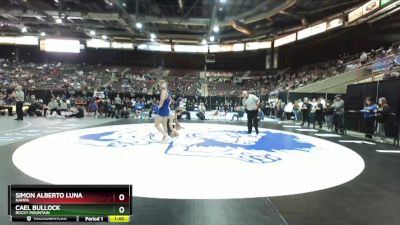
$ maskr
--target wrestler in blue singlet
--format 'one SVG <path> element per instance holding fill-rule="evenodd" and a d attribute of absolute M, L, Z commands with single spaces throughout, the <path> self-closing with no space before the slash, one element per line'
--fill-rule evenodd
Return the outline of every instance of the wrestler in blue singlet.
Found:
<path fill-rule="evenodd" d="M 168 96 L 164 101 L 162 107 L 158 109 L 158 115 L 162 117 L 168 117 L 170 113 L 170 109 L 169 104 L 170 106 L 171 97 L 169 93 Z"/>

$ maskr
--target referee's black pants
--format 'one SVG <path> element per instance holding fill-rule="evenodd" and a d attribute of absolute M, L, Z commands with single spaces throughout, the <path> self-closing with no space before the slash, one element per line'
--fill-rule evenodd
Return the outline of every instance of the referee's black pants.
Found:
<path fill-rule="evenodd" d="M 16 103 L 16 107 L 17 119 L 19 120 L 23 120 L 23 102 L 21 101 L 17 101 Z"/>
<path fill-rule="evenodd" d="M 248 128 L 248 133 L 251 133 L 252 131 L 252 129 L 253 125 L 257 134 L 258 134 L 259 131 L 258 130 L 257 110 L 247 110 L 246 113 L 247 113 L 247 117 L 248 121 L 247 120 Z"/>

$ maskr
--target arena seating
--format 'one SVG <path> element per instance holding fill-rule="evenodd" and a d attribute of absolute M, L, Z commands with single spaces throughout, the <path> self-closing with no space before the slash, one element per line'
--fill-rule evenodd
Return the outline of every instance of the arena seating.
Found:
<path fill-rule="evenodd" d="M 35 63 L 12 62 L 2 59 L 0 66 L 0 90 L 12 89 L 18 84 L 22 85 L 24 89 L 55 90 L 81 90 L 90 91 L 106 89 L 110 92 L 116 92 L 150 94 L 156 93 L 154 86 L 156 80 L 166 78 L 169 82 L 171 91 L 178 95 L 189 96 L 201 95 L 201 83 L 199 77 L 201 71 L 157 68 L 136 68 L 109 66 L 73 65 L 58 63 L 34 64 Z M 380 49 L 353 55 L 342 55 L 339 59 L 321 63 L 303 66 L 302 68 L 289 68 L 279 71 L 245 71 L 241 72 L 223 71 L 208 71 L 208 96 L 238 96 L 243 89 L 259 94 L 277 93 L 298 88 L 353 70 L 359 66 L 382 58 L 395 55 L 400 51 L 396 48 L 390 48 L 386 50 Z M 391 72 L 385 74 L 385 79 L 399 76 L 397 67 Z"/>

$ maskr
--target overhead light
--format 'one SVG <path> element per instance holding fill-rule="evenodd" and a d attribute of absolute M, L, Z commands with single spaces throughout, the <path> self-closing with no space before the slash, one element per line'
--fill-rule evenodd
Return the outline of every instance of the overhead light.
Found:
<path fill-rule="evenodd" d="M 209 39 L 212 43 L 213 42 L 215 41 L 215 37 L 214 36 L 210 36 Z"/>
<path fill-rule="evenodd" d="M 45 19 L 44 19 L 40 16 L 36 16 L 35 18 L 41 21 L 45 21 Z"/>
<path fill-rule="evenodd" d="M 213 28 L 213 31 L 216 33 L 218 33 L 220 29 L 219 28 L 216 24 Z"/>
<path fill-rule="evenodd" d="M 106 4 L 110 5 L 108 6 L 113 6 L 113 3 L 112 2 L 108 0 L 104 0 Z"/>
<path fill-rule="evenodd" d="M 22 27 L 21 30 L 21 32 L 25 33 L 26 31 L 27 33 L 27 27 Z"/>
<path fill-rule="evenodd" d="M 45 32 L 41 32 L 40 35 L 41 36 L 43 37 L 47 35 L 46 34 Z"/>
<path fill-rule="evenodd" d="M 226 0 L 220 0 L 220 3 L 226 3 Z"/>
<path fill-rule="evenodd" d="M 207 40 L 205 39 L 204 38 L 201 42 L 202 45 L 206 45 L 207 44 Z"/>
<path fill-rule="evenodd" d="M 108 38 L 106 35 L 102 35 L 101 38 L 105 40 Z"/>
<path fill-rule="evenodd" d="M 125 2 L 123 2 L 122 5 L 124 7 L 126 7 L 127 6 Z"/>
<path fill-rule="evenodd" d="M 56 21 L 57 24 L 61 24 L 62 23 L 62 19 L 61 18 L 57 18 Z"/>
<path fill-rule="evenodd" d="M 157 36 L 153 33 L 150 34 L 151 39 L 155 39 L 156 37 Z"/>
<path fill-rule="evenodd" d="M 91 30 L 90 33 L 90 35 L 95 36 L 96 34 L 97 33 L 93 30 Z"/>
<path fill-rule="evenodd" d="M 136 24 L 136 28 L 141 29 L 143 27 L 142 23 L 138 22 Z"/>
<path fill-rule="evenodd" d="M 59 3 L 59 1 L 58 0 L 54 0 L 55 3 Z"/>

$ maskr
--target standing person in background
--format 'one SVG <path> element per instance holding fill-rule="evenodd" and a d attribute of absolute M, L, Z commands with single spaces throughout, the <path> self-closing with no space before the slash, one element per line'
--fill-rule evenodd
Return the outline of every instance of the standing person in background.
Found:
<path fill-rule="evenodd" d="M 23 120 L 23 105 L 25 97 L 23 90 L 22 92 L 22 87 L 18 85 L 16 88 L 15 95 L 16 104 L 16 108 L 17 118 L 14 120 Z"/>
<path fill-rule="evenodd" d="M 271 103 L 267 101 L 265 104 L 265 114 L 267 117 L 271 117 L 272 115 Z"/>
<path fill-rule="evenodd" d="M 159 83 L 159 87 L 161 91 L 159 105 L 158 110 L 158 114 L 155 119 L 155 126 L 158 131 L 163 134 L 163 142 L 167 141 L 168 131 L 168 125 L 167 125 L 170 112 L 170 108 L 169 108 L 171 100 L 171 97 L 168 91 L 166 81 L 161 80 Z M 162 128 L 159 126 L 162 125 Z"/>
<path fill-rule="evenodd" d="M 258 128 L 258 122 L 257 117 L 260 101 L 258 97 L 252 94 L 248 94 L 247 90 L 242 92 L 243 101 L 243 105 L 247 114 L 248 123 L 247 121 L 248 127 L 248 134 L 251 134 L 252 130 L 253 125 L 254 127 L 257 135 L 259 133 Z"/>
<path fill-rule="evenodd" d="M 309 112 L 309 117 L 311 121 L 311 122 L 313 125 L 313 129 L 315 129 L 316 117 L 316 110 L 317 102 L 315 98 L 313 99 L 312 99 L 311 103 L 310 101 L 311 108 Z"/>
<path fill-rule="evenodd" d="M 383 97 L 382 96 L 379 100 L 379 107 L 377 111 L 377 132 L 380 137 L 382 142 L 384 142 L 386 137 L 386 130 L 388 125 L 389 119 L 389 115 L 391 112 L 391 108 L 387 103 L 387 99 Z"/>
<path fill-rule="evenodd" d="M 319 99 L 318 99 L 323 106 L 324 109 L 326 106 L 326 101 L 323 97 L 319 97 Z"/>
<path fill-rule="evenodd" d="M 315 107 L 315 120 L 317 124 L 318 122 L 319 129 L 322 129 L 322 122 L 324 117 L 323 104 L 321 103 L 321 99 L 318 99 L 317 101 L 317 105 Z M 314 124 L 314 130 L 315 128 L 315 122 Z"/>
<path fill-rule="evenodd" d="M 283 120 L 283 116 L 282 113 L 283 115 L 282 103 L 281 99 L 277 98 L 277 100 L 275 104 L 275 108 L 276 118 L 280 120 Z"/>
<path fill-rule="evenodd" d="M 306 96 L 303 101 L 303 103 L 301 107 L 302 117 L 302 122 L 301 126 L 305 126 L 304 125 L 307 120 L 308 126 L 309 128 L 310 126 L 310 122 L 309 113 L 311 109 L 311 105 L 308 101 L 308 99 Z"/>
<path fill-rule="evenodd" d="M 339 93 L 335 97 L 333 105 L 332 103 L 332 108 L 334 112 L 334 119 L 335 133 L 339 133 L 344 134 L 344 127 L 343 123 L 344 117 L 344 100 L 343 102 L 342 97 Z"/>
<path fill-rule="evenodd" d="M 332 101 L 328 100 L 326 100 L 326 108 L 324 109 L 325 119 L 325 120 L 327 124 L 327 129 L 328 131 L 332 131 L 333 129 L 333 114 Z"/>
<path fill-rule="evenodd" d="M 284 110 L 284 119 L 287 120 L 291 120 L 291 118 L 293 111 L 294 106 L 292 102 L 290 101 L 285 105 Z"/>
<path fill-rule="evenodd" d="M 299 121 L 301 116 L 299 115 L 301 114 L 299 102 L 296 100 L 293 105 L 293 111 L 294 119 L 294 123 L 298 122 Z"/>
<path fill-rule="evenodd" d="M 122 108 L 122 101 L 119 94 L 114 98 L 114 102 L 116 109 L 116 114 L 119 115 Z"/>
<path fill-rule="evenodd" d="M 376 115 L 378 108 L 374 101 L 371 97 L 367 97 L 365 101 L 365 106 L 361 112 L 363 112 L 365 121 L 366 131 L 365 137 L 368 139 L 372 139 L 372 135 L 374 134 L 375 128 Z"/>

